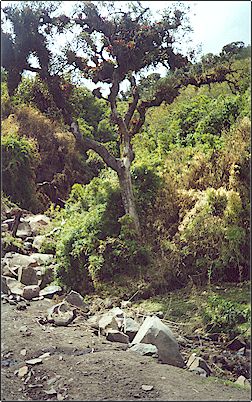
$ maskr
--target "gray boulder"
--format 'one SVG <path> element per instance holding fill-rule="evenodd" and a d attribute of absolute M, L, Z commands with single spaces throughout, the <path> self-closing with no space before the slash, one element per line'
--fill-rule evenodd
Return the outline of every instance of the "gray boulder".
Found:
<path fill-rule="evenodd" d="M 39 296 L 41 296 L 51 298 L 52 298 L 54 294 L 58 294 L 61 293 L 62 289 L 60 286 L 56 285 L 49 285 L 47 286 L 41 290 L 40 289 Z"/>
<path fill-rule="evenodd" d="M 133 340 L 140 327 L 140 324 L 138 323 L 133 319 L 129 317 L 126 317 L 124 323 L 124 333 L 128 335 L 129 337 L 130 342 Z"/>
<path fill-rule="evenodd" d="M 32 258 L 38 263 L 36 264 L 43 265 L 48 265 L 53 262 L 54 258 L 54 256 L 53 254 L 37 253 L 33 253 L 29 256 Z"/>
<path fill-rule="evenodd" d="M 88 312 L 89 310 L 88 306 L 84 303 L 83 298 L 78 292 L 71 290 L 69 294 L 65 297 L 65 300 L 70 304 L 75 306 L 79 308 L 84 312 Z"/>
<path fill-rule="evenodd" d="M 38 235 L 40 233 L 41 229 L 48 225 L 50 222 L 50 218 L 45 215 L 41 214 L 36 214 L 38 215 L 31 215 L 24 218 L 23 217 L 23 221 L 27 223 L 30 226 L 32 234 L 34 235 Z"/>
<path fill-rule="evenodd" d="M 41 251 L 41 248 L 44 241 L 46 237 L 45 235 L 39 235 L 35 236 L 33 240 L 32 245 L 33 248 L 39 250 L 37 251 Z"/>
<path fill-rule="evenodd" d="M 20 266 L 18 270 L 18 281 L 28 286 L 29 285 L 40 285 L 41 281 L 41 278 L 42 274 L 38 267 L 26 266 L 28 267 Z"/>
<path fill-rule="evenodd" d="M 32 232 L 31 228 L 28 222 L 25 222 L 24 219 L 21 218 L 16 234 L 16 238 L 17 237 L 24 239 L 27 237 L 31 236 Z"/>
<path fill-rule="evenodd" d="M 10 277 L 6 277 L 2 276 L 3 280 L 5 284 L 5 290 L 7 286 L 7 293 L 9 294 L 13 294 L 21 296 L 23 296 L 23 290 L 25 286 L 26 285 L 24 285 L 15 279 Z"/>
<path fill-rule="evenodd" d="M 10 253 L 6 253 L 3 259 L 3 264 L 7 263 L 5 264 L 9 265 L 10 270 L 11 269 L 17 269 L 17 267 L 33 267 L 38 266 L 38 264 L 37 260 L 32 257 L 32 255 L 25 255 L 18 253 L 12 252 L 8 252 Z"/>
<path fill-rule="evenodd" d="M 25 286 L 23 289 L 23 297 L 27 300 L 31 300 L 31 299 L 39 297 L 39 293 L 40 289 L 38 285 L 31 285 L 29 286 Z"/>
<path fill-rule="evenodd" d="M 141 344 L 136 344 L 130 347 L 128 350 L 131 351 L 135 352 L 143 356 L 145 355 L 148 356 L 158 356 L 158 350 L 156 346 L 152 344 L 148 344 L 140 343 Z"/>
<path fill-rule="evenodd" d="M 179 351 L 179 346 L 172 332 L 168 326 L 163 323 L 158 317 L 155 316 L 151 317 L 146 317 L 138 332 L 132 341 L 132 345 L 140 343 L 149 343 L 157 346 L 159 359 L 164 363 L 165 363 L 179 367 L 184 367 L 185 365 L 183 358 Z"/>
<path fill-rule="evenodd" d="M 56 305 L 55 305 L 48 310 L 47 318 L 48 322 L 50 322 L 57 326 L 66 326 L 70 324 L 74 319 L 76 317 L 75 310 L 66 302 L 62 302 Z"/>
<path fill-rule="evenodd" d="M 122 327 L 124 319 L 124 313 L 119 307 L 115 307 L 104 314 L 101 317 L 98 324 L 100 330 L 102 334 L 106 335 L 109 328 L 110 329 L 118 330 Z"/>
<path fill-rule="evenodd" d="M 113 342 L 117 342 L 124 343 L 128 344 L 129 342 L 129 337 L 125 334 L 124 333 L 117 330 L 112 329 L 108 329 L 106 339 Z"/>
<path fill-rule="evenodd" d="M 204 359 L 201 358 L 196 356 L 196 353 L 193 353 L 189 358 L 187 364 L 186 364 L 188 368 L 190 371 L 194 371 L 198 369 L 199 368 L 204 370 L 208 377 L 211 373 L 211 369 L 210 368 Z"/>

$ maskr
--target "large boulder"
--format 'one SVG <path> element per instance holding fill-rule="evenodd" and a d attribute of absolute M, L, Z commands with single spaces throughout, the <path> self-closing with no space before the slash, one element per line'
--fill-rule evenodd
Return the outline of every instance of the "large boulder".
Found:
<path fill-rule="evenodd" d="M 39 265 L 48 265 L 52 263 L 54 259 L 54 255 L 53 254 L 37 253 L 33 253 L 29 256 L 38 262 L 36 263 Z"/>
<path fill-rule="evenodd" d="M 42 280 L 42 275 L 41 271 L 39 267 L 35 267 L 30 266 L 26 267 L 19 267 L 18 272 L 18 281 L 25 285 L 40 285 L 40 284 Z"/>
<path fill-rule="evenodd" d="M 25 285 L 21 283 L 15 279 L 10 277 L 6 277 L 2 276 L 2 280 L 4 284 L 4 289 L 8 291 L 6 292 L 9 294 L 14 294 L 18 295 L 23 296 L 23 290 L 25 286 Z"/>
<path fill-rule="evenodd" d="M 31 256 L 33 255 L 25 255 L 18 253 L 13 252 L 9 252 L 7 253 L 6 253 L 3 259 L 3 264 L 4 264 L 8 265 L 10 269 L 14 270 L 21 266 L 22 267 L 34 267 L 38 266 L 38 263 L 36 259 Z"/>
<path fill-rule="evenodd" d="M 179 351 L 179 346 L 176 340 L 174 335 L 168 326 L 163 323 L 158 317 L 155 316 L 151 317 L 146 317 L 138 332 L 130 345 L 134 345 L 140 343 L 148 343 L 157 346 L 159 359 L 164 363 L 179 367 L 184 367 L 185 363 Z"/>
<path fill-rule="evenodd" d="M 39 296 L 48 297 L 46 298 L 51 298 L 56 294 L 60 294 L 62 292 L 62 288 L 60 286 L 56 285 L 49 285 L 39 291 Z"/>
<path fill-rule="evenodd" d="M 88 306 L 84 303 L 83 298 L 78 292 L 71 290 L 69 294 L 65 297 L 65 300 L 70 304 L 79 308 L 84 312 L 88 312 L 89 310 Z"/>
<path fill-rule="evenodd" d="M 31 231 L 33 235 L 37 235 L 40 233 L 41 229 L 48 225 L 50 222 L 50 218 L 45 215 L 39 214 L 37 215 L 31 215 L 24 218 L 22 219 L 27 223 L 28 223 L 31 229 Z"/>

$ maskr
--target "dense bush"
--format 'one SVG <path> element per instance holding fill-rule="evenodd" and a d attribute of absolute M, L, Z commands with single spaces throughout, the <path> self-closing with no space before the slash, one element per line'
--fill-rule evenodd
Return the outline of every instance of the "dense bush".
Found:
<path fill-rule="evenodd" d="M 208 297 L 206 306 L 204 307 L 202 312 L 203 320 L 206 325 L 207 332 L 223 332 L 233 336 L 239 335 L 239 330 L 238 325 L 243 323 L 249 320 L 250 316 L 250 308 L 245 309 L 240 307 L 239 303 L 228 301 L 222 297 L 215 294 Z"/>
<path fill-rule="evenodd" d="M 15 122 L 14 116 L 11 115 L 8 121 L 3 121 L 2 128 L 2 139 L 1 143 L 2 161 L 2 191 L 9 196 L 11 200 L 23 208 L 35 211 L 41 207 L 36 194 L 35 180 L 35 170 L 37 167 L 39 162 L 39 158 L 36 141 L 25 136 L 19 136 L 18 131 L 18 126 Z"/>
<path fill-rule="evenodd" d="M 148 259 L 148 251 L 145 246 L 140 244 L 135 235 L 130 218 L 124 214 L 117 178 L 115 174 L 106 172 L 105 176 L 95 178 L 88 184 L 84 186 L 77 184 L 73 186 L 70 196 L 64 209 L 55 213 L 54 226 L 60 227 L 56 235 L 57 241 L 55 249 L 59 268 L 57 274 L 59 280 L 63 285 L 79 291 L 89 291 L 98 287 L 102 281 L 112 281 L 116 275 L 125 274 L 135 275 L 141 266 L 146 266 Z"/>

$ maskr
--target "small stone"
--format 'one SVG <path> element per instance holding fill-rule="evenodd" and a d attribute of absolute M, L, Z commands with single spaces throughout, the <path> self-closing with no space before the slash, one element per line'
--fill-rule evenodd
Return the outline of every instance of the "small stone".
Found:
<path fill-rule="evenodd" d="M 57 391 L 53 388 L 49 389 L 51 390 L 45 390 L 44 392 L 48 395 L 56 395 L 57 393 Z"/>
<path fill-rule="evenodd" d="M 18 376 L 19 378 L 23 378 L 28 372 L 28 367 L 26 366 L 21 367 L 18 371 Z"/>
<path fill-rule="evenodd" d="M 250 382 L 242 375 L 240 376 L 239 376 L 237 380 L 236 379 L 235 384 L 248 388 L 252 387 L 251 386 Z"/>
<path fill-rule="evenodd" d="M 35 358 L 33 359 L 27 360 L 26 363 L 30 365 L 34 365 L 43 363 L 42 362 L 42 359 L 40 358 Z"/>
<path fill-rule="evenodd" d="M 26 349 L 22 349 L 20 352 L 21 355 L 24 356 L 27 354 L 27 350 Z"/>
<path fill-rule="evenodd" d="M 46 353 L 45 353 L 39 356 L 38 358 L 40 359 L 44 359 L 50 357 L 50 353 L 48 352 Z"/>
<path fill-rule="evenodd" d="M 64 399 L 64 395 L 60 394 L 61 393 L 57 393 L 57 400 L 59 401 L 63 401 Z"/>
<path fill-rule="evenodd" d="M 153 390 L 154 387 L 151 385 L 142 385 L 141 387 L 143 390 L 148 392 L 149 391 Z"/>

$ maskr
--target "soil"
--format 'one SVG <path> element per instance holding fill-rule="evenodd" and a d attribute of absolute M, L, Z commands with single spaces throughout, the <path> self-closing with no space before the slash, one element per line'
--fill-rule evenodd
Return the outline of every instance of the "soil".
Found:
<path fill-rule="evenodd" d="M 2 401 L 40 401 L 49 400 L 98 401 L 112 400 L 117 401 L 153 400 L 176 401 L 250 401 L 250 390 L 225 384 L 215 377 L 203 378 L 187 370 L 160 363 L 153 357 L 143 357 L 131 351 L 126 351 L 126 344 L 108 342 L 103 336 L 98 337 L 86 323 L 84 317 L 78 316 L 68 327 L 55 327 L 50 324 L 41 324 L 40 317 L 45 317 L 47 309 L 56 303 L 52 300 L 45 299 L 37 301 L 32 301 L 25 310 L 17 310 L 17 306 L 8 304 L 2 304 Z M 43 359 L 41 364 L 29 365 L 29 372 L 22 378 L 18 377 L 17 372 L 20 368 L 26 365 L 25 361 L 38 357 L 45 353 L 50 353 L 49 357 Z M 142 385 L 153 386 L 151 390 L 143 390 Z M 27 352 L 25 357 L 22 353 L 24 348 Z"/>

